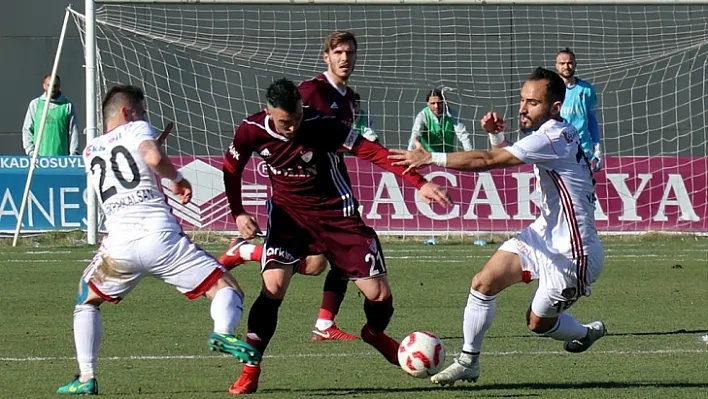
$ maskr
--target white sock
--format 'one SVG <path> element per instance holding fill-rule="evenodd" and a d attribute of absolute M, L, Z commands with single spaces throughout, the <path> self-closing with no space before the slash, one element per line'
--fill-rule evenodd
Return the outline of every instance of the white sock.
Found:
<path fill-rule="evenodd" d="M 99 308 L 93 305 L 77 305 L 74 311 L 74 336 L 76 349 L 80 372 L 80 381 L 85 382 L 94 377 L 96 372 L 98 352 L 103 332 Z"/>
<path fill-rule="evenodd" d="M 568 313 L 562 313 L 558 316 L 558 320 L 555 326 L 549 331 L 541 335 L 553 338 L 553 339 L 565 342 L 583 338 L 587 335 L 588 331 L 587 327 L 579 323 L 573 316 Z"/>
<path fill-rule="evenodd" d="M 482 294 L 471 288 L 464 312 L 463 327 L 463 333 L 464 341 L 462 351 L 472 354 L 476 354 L 481 351 L 484 335 L 491 325 L 495 316 L 496 308 L 496 296 L 490 296 Z"/>
<path fill-rule="evenodd" d="M 315 328 L 319 330 L 323 331 L 333 326 L 335 321 L 331 320 L 318 318 L 315 325 Z"/>
<path fill-rule="evenodd" d="M 214 322 L 214 332 L 221 334 L 233 334 L 240 321 L 243 310 L 243 298 L 233 287 L 226 287 L 217 291 L 212 301 L 210 310 L 211 316 Z"/>
<path fill-rule="evenodd" d="M 261 259 L 253 259 L 253 254 L 257 246 L 253 244 L 249 243 L 245 243 L 241 245 L 238 247 L 239 252 L 240 257 L 245 260 L 255 261 L 259 261 Z"/>

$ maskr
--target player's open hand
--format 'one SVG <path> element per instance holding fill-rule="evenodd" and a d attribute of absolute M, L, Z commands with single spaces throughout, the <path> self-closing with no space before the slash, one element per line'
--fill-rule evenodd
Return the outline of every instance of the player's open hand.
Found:
<path fill-rule="evenodd" d="M 447 191 L 438 185 L 432 182 L 428 182 L 420 188 L 419 193 L 422 199 L 428 204 L 435 202 L 447 208 L 452 202 Z"/>
<path fill-rule="evenodd" d="M 236 217 L 236 223 L 240 234 L 243 239 L 249 240 L 255 237 L 256 235 L 261 233 L 260 228 L 255 218 L 251 214 L 243 213 Z"/>
<path fill-rule="evenodd" d="M 481 120 L 481 125 L 482 129 L 488 133 L 500 133 L 504 131 L 506 127 L 506 123 L 500 115 L 495 112 L 488 112 Z"/>
<path fill-rule="evenodd" d="M 173 122 L 169 122 L 165 127 L 163 131 L 156 140 L 158 146 L 161 146 L 170 134 L 174 127 L 174 123 Z"/>
<path fill-rule="evenodd" d="M 179 183 L 171 182 L 171 186 L 170 188 L 173 193 L 177 195 L 183 205 L 189 203 L 192 197 L 192 187 L 189 181 L 183 178 Z"/>
<path fill-rule="evenodd" d="M 432 160 L 431 153 L 425 150 L 417 137 L 414 140 L 415 147 L 413 151 L 393 149 L 389 151 L 393 154 L 388 156 L 388 159 L 399 161 L 392 164 L 395 166 L 406 166 L 408 167 L 404 173 L 405 174 L 417 169 L 430 165 Z"/>

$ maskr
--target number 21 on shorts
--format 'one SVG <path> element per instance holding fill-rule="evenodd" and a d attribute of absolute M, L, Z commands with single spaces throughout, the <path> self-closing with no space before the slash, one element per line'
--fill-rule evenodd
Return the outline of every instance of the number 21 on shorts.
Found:
<path fill-rule="evenodd" d="M 377 240 L 373 240 L 370 247 L 370 252 L 366 254 L 364 261 L 365 260 L 370 266 L 369 278 L 386 272 L 385 262 L 384 261 L 378 245 Z"/>

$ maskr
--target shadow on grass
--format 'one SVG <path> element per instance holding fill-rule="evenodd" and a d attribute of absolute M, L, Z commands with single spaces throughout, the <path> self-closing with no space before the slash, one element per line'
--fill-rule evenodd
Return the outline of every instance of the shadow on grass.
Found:
<path fill-rule="evenodd" d="M 607 336 L 659 336 L 690 334 L 708 334 L 708 329 L 689 330 L 683 329 L 671 331 L 658 331 L 636 332 L 630 332 L 608 333 Z M 530 333 L 529 334 L 517 335 L 490 335 L 485 337 L 485 339 L 497 339 L 520 338 L 529 338 L 538 339 L 539 337 Z M 460 336 L 443 336 L 439 339 L 444 340 L 464 339 Z"/>
<path fill-rule="evenodd" d="M 458 392 L 484 392 L 484 397 L 499 397 L 503 398 L 526 397 L 537 397 L 543 394 L 534 392 L 521 393 L 495 394 L 487 391 L 500 390 L 565 390 L 588 389 L 607 389 L 652 388 L 708 388 L 708 383 L 687 383 L 653 382 L 649 381 L 643 382 L 616 382 L 608 381 L 606 382 L 559 383 L 511 383 L 480 385 L 460 385 L 452 387 L 445 387 L 431 386 L 427 387 L 383 388 L 348 388 L 344 387 L 312 389 L 293 389 L 279 388 L 265 389 L 258 391 L 264 393 L 302 393 L 311 396 L 346 396 L 370 394 L 413 393 L 429 393 L 449 391 Z"/>

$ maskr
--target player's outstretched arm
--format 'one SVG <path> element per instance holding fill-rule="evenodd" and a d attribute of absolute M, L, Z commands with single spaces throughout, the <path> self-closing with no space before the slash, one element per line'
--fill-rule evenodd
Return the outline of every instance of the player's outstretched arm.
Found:
<path fill-rule="evenodd" d="M 433 164 L 456 170 L 477 171 L 477 172 L 516 166 L 524 163 L 510 152 L 502 148 L 489 151 L 481 151 L 477 150 L 451 153 L 430 153 L 423 148 L 420 142 L 416 141 L 415 149 L 411 151 L 403 150 L 391 150 L 392 154 L 387 159 L 398 161 L 393 163 L 394 166 L 408 167 L 404 173 L 408 174 L 420 168 Z"/>
<path fill-rule="evenodd" d="M 169 158 L 158 146 L 156 140 L 143 140 L 139 146 L 139 151 L 145 163 L 159 176 L 171 180 L 171 190 L 179 197 L 182 204 L 185 204 L 191 201 L 192 193 L 192 189 L 191 185 L 177 170 Z"/>

